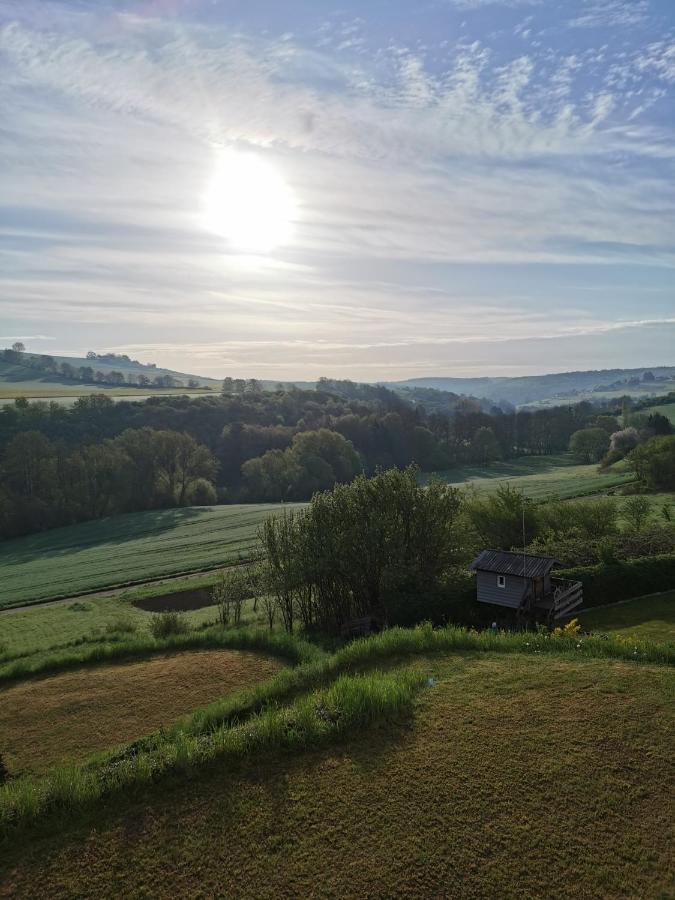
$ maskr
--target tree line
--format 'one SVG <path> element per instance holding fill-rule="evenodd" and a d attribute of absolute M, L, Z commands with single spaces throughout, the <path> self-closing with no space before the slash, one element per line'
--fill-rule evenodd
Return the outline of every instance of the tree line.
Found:
<path fill-rule="evenodd" d="M 601 562 L 612 565 L 622 560 L 675 551 L 675 529 L 666 506 L 658 515 L 644 495 L 628 496 L 620 506 L 614 497 L 536 504 L 508 484 L 489 496 L 457 489 L 435 478 L 423 489 L 414 466 L 404 470 L 393 469 L 369 478 L 361 474 L 350 483 L 314 495 L 308 509 L 268 518 L 260 529 L 261 561 L 253 570 L 229 574 L 218 587 L 217 599 L 225 610 L 233 609 L 235 622 L 244 597 L 262 595 L 270 628 L 279 620 L 288 632 L 298 628 L 340 635 L 353 619 L 368 618 L 380 625 L 408 625 L 426 619 L 440 624 L 455 616 L 457 621 L 473 621 L 483 613 L 474 602 L 475 590 L 466 564 L 484 547 L 523 551 L 553 556 L 565 567 Z"/>
<path fill-rule="evenodd" d="M 356 475 L 415 465 L 430 473 L 469 463 L 488 466 L 496 460 L 527 454 L 547 454 L 566 450 L 572 434 L 587 426 L 596 427 L 603 417 L 589 404 L 532 411 L 485 411 L 469 402 L 458 405 L 453 415 L 426 411 L 422 404 L 412 404 L 385 387 L 322 381 L 316 390 L 302 390 L 291 386 L 263 392 L 257 382 L 234 379 L 224 385 L 224 392 L 191 399 L 185 396 L 151 398 L 143 402 L 114 402 L 103 394 L 80 398 L 71 407 L 22 399 L 0 409 L 0 464 L 3 487 L 9 484 L 11 464 L 6 461 L 16 457 L 15 440 L 28 431 L 40 436 L 63 456 L 94 455 L 93 446 L 110 447 L 126 431 L 173 432 L 188 436 L 207 451 L 218 466 L 208 477 L 219 502 L 252 502 L 308 499 L 315 493 L 352 480 Z M 80 498 L 70 504 L 64 499 L 70 488 L 57 489 L 59 514 L 50 519 L 39 503 L 28 507 L 33 513 L 5 516 L 4 536 L 46 527 L 55 518 L 59 523 L 80 519 L 84 514 L 73 509 L 127 509 L 130 501 L 125 496 L 116 507 L 111 500 L 83 503 Z M 152 504 L 184 502 L 159 491 Z"/>
<path fill-rule="evenodd" d="M 188 434 L 169 430 L 141 429 L 126 429 L 115 438 L 70 448 L 62 442 L 53 442 L 38 431 L 24 431 L 14 436 L 8 444 L 2 457 L 2 482 L 0 488 L 0 536 L 9 537 L 129 511 L 216 502 L 215 479 L 217 462 L 209 450 Z"/>

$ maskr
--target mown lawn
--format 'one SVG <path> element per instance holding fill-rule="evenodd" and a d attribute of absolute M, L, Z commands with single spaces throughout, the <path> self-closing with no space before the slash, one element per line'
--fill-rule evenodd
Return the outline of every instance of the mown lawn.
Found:
<path fill-rule="evenodd" d="M 266 517 L 285 508 L 278 503 L 205 507 L 192 507 L 134 513 L 97 520 L 4 542 L 0 546 L 0 608 L 57 597 L 66 597 L 128 583 L 136 583 L 173 574 L 211 568 L 249 558 L 255 549 L 257 528 Z"/>
<path fill-rule="evenodd" d="M 627 470 L 614 470 L 600 474 L 596 465 L 579 465 L 568 455 L 544 457 L 525 457 L 507 462 L 495 463 L 488 467 L 473 466 L 450 470 L 440 473 L 445 480 L 460 487 L 469 484 L 480 491 L 493 492 L 506 483 L 513 484 L 534 500 L 542 500 L 550 498 L 564 499 L 600 493 L 633 481 L 635 476 Z"/>
<path fill-rule="evenodd" d="M 198 706 L 272 677 L 282 666 L 277 660 L 238 650 L 208 650 L 187 652 L 124 664 L 108 665 L 31 680 L 0 690 L 0 750 L 12 775 L 44 772 L 57 763 L 82 761 L 93 753 L 131 741 L 169 724 Z"/>
<path fill-rule="evenodd" d="M 625 603 L 619 603 L 607 608 L 590 610 L 579 615 L 580 622 L 584 630 L 616 633 L 656 642 L 675 642 L 675 590 L 658 596 L 636 598 Z"/>
<path fill-rule="evenodd" d="M 464 653 L 415 661 L 436 682 L 422 694 L 413 719 L 366 731 L 319 751 L 263 756 L 229 771 L 217 764 L 146 789 L 139 796 L 111 801 L 71 828 L 9 846 L 2 853 L 1 897 L 57 896 L 398 897 L 669 897 L 673 832 L 668 787 L 673 751 L 673 672 L 665 667 L 622 662 Z"/>

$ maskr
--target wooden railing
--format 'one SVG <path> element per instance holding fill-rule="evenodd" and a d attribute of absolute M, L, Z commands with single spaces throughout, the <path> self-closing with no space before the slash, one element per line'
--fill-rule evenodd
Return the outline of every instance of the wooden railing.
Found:
<path fill-rule="evenodd" d="M 577 581 L 576 582 L 552 577 L 551 582 L 553 589 L 553 618 L 558 619 L 563 617 L 583 603 L 583 586 L 581 582 Z"/>

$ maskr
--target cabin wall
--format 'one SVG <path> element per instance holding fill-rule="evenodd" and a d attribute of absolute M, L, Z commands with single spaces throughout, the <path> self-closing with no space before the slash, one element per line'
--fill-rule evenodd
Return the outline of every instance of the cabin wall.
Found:
<path fill-rule="evenodd" d="M 477 593 L 477 601 L 512 608 L 519 608 L 529 580 L 513 575 L 504 576 L 506 580 L 505 588 L 498 587 L 496 573 L 479 571 L 476 573 Z"/>

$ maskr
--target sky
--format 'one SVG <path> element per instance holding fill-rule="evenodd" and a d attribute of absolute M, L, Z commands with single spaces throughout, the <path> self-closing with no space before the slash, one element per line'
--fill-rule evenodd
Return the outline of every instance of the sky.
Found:
<path fill-rule="evenodd" d="M 200 375 L 310 380 L 322 375 L 370 382 L 429 376 L 524 375 L 558 371 L 675 364 L 675 1 L 659 0 L 375 0 L 335 4 L 316 0 L 69 0 L 0 0 L 0 347 L 21 339 L 32 352 L 71 355 L 106 350 Z"/>

